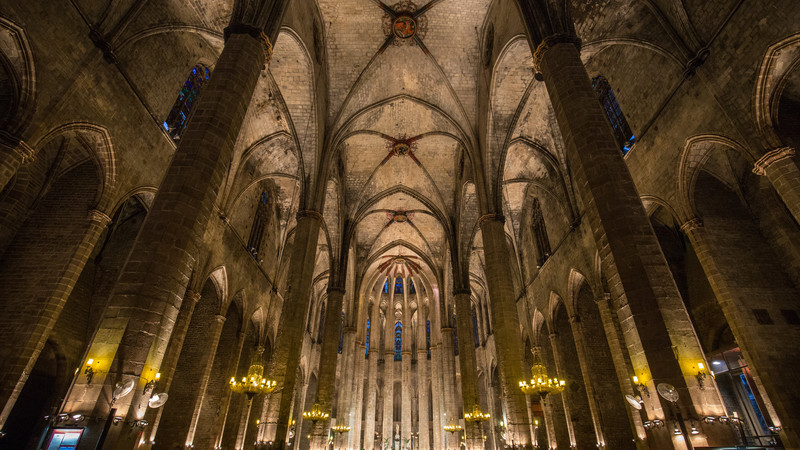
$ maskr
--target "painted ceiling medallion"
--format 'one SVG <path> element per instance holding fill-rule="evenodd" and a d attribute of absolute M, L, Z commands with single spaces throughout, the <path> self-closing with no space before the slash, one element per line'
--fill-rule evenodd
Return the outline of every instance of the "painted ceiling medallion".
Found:
<path fill-rule="evenodd" d="M 405 142 L 396 142 L 392 147 L 393 153 L 397 156 L 404 156 L 408 155 L 411 150 L 411 146 Z"/>
<path fill-rule="evenodd" d="M 392 26 L 392 30 L 395 36 L 400 39 L 408 39 L 412 37 L 416 34 L 417 28 L 417 24 L 413 17 L 404 14 L 398 16 L 393 22 Z"/>
<path fill-rule="evenodd" d="M 423 38 L 427 27 L 427 19 L 422 15 L 417 16 L 415 13 L 418 9 L 417 5 L 410 1 L 403 0 L 390 7 L 394 12 L 394 14 L 385 14 L 383 18 L 383 30 L 386 37 L 394 37 L 393 42 L 396 45 L 402 45 L 414 41 L 414 37 Z"/>
<path fill-rule="evenodd" d="M 396 223 L 403 223 L 410 222 L 414 216 L 414 212 L 407 212 L 403 210 L 397 210 L 395 211 L 391 211 L 387 212 L 387 216 L 389 220 L 386 226 Z"/>

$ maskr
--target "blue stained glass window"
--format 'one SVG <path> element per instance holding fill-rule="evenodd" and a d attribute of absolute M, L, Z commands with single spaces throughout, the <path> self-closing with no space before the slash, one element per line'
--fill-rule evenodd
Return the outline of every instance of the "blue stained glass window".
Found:
<path fill-rule="evenodd" d="M 592 79 L 592 84 L 595 91 L 598 95 L 600 102 L 612 128 L 617 141 L 623 154 L 626 154 L 632 147 L 636 139 L 622 111 L 612 88 L 607 80 L 601 74 Z"/>
<path fill-rule="evenodd" d="M 341 321 L 339 335 L 338 348 L 338 352 L 340 355 L 343 351 L 343 339 L 344 335 L 343 332 L 344 330 L 345 314 L 346 313 L 342 312 L 341 317 Z"/>
<path fill-rule="evenodd" d="M 172 139 L 178 141 L 183 133 L 187 120 L 196 101 L 199 96 L 202 86 L 210 79 L 210 73 L 209 69 L 201 65 L 197 65 L 192 70 L 180 91 L 176 100 L 167 118 L 162 124 Z"/>
<path fill-rule="evenodd" d="M 395 326 L 395 337 L 394 360 L 396 361 L 402 361 L 402 323 L 398 321 Z"/>
<path fill-rule="evenodd" d="M 397 277 L 395 281 L 394 292 L 396 294 L 402 294 L 403 292 L 403 281 L 401 277 Z"/>
<path fill-rule="evenodd" d="M 370 334 L 371 328 L 370 319 L 367 319 L 366 326 L 365 350 L 365 358 L 368 358 L 369 354 L 370 342 Z"/>
<path fill-rule="evenodd" d="M 382 292 L 384 293 L 388 293 L 389 291 L 389 280 L 388 277 L 385 281 Z"/>
<path fill-rule="evenodd" d="M 426 343 L 427 355 L 427 359 L 431 359 L 431 337 L 430 324 L 430 320 L 426 320 Z"/>
<path fill-rule="evenodd" d="M 413 278 L 410 278 L 409 293 L 411 294 L 415 294 L 416 292 L 416 291 Z"/>

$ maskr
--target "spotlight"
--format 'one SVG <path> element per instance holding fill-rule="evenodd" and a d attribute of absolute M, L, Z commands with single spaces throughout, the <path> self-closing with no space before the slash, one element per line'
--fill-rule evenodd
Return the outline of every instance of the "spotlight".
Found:
<path fill-rule="evenodd" d="M 78 414 L 75 414 L 71 417 L 74 421 L 79 422 L 77 421 L 81 421 L 86 417 L 82 414 Z"/>

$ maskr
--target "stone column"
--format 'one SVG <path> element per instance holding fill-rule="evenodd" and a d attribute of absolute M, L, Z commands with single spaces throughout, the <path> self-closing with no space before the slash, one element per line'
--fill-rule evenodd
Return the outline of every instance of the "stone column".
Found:
<path fill-rule="evenodd" d="M 134 420 L 142 416 L 147 406 L 144 389 L 149 374 L 159 370 L 188 282 L 199 254 L 199 247 L 211 216 L 222 182 L 228 171 L 234 146 L 259 77 L 271 54 L 270 40 L 262 29 L 241 23 L 232 23 L 226 30 L 226 42 L 211 78 L 206 86 L 167 171 L 110 298 L 108 307 L 91 348 L 103 347 L 103 353 L 113 358 L 119 354 L 118 363 L 111 374 L 119 379 L 138 381 L 138 389 L 115 405 L 119 413 Z M 267 32 L 275 39 L 288 0 L 272 0 L 270 7 L 259 9 L 271 15 L 255 19 L 267 24 Z M 121 446 L 133 446 L 135 437 L 120 434 Z M 121 340 L 99 342 L 99 340 L 121 331 Z M 80 405 L 80 409 L 94 408 L 96 398 Z M 105 383 L 106 374 L 102 375 L 97 384 Z"/>
<path fill-rule="evenodd" d="M 383 367 L 383 387 L 382 391 L 383 401 L 383 423 L 381 437 L 381 442 L 388 440 L 391 444 L 394 435 L 393 422 L 393 404 L 394 398 L 393 393 L 394 387 L 395 371 L 393 343 L 393 332 L 395 321 L 393 310 L 393 303 L 390 295 L 390 300 L 387 309 L 384 323 L 385 327 L 383 331 L 385 346 L 384 344 Z M 390 283 L 390 292 L 394 292 L 393 291 Z"/>
<path fill-rule="evenodd" d="M 204 355 L 203 359 L 198 365 L 203 371 L 201 380 L 197 387 L 197 391 L 198 395 L 194 405 L 187 405 L 192 407 L 192 418 L 186 438 L 186 443 L 190 445 L 194 442 L 194 438 L 198 425 L 202 406 L 205 393 L 207 389 L 211 375 L 214 360 L 226 317 L 222 315 L 216 315 L 212 333 L 213 339 L 209 347 L 209 351 Z"/>
<path fill-rule="evenodd" d="M 318 384 L 315 404 L 318 404 L 321 411 L 331 414 L 333 396 L 336 385 L 336 375 L 338 356 L 338 340 L 345 289 L 338 287 L 328 287 L 327 312 L 324 318 L 323 332 L 324 336 L 321 347 Z M 312 429 L 312 449 L 319 450 L 327 447 L 330 424 L 329 419 L 316 422 Z M 341 380 L 343 386 L 345 380 Z"/>
<path fill-rule="evenodd" d="M 795 149 L 791 147 L 780 147 L 768 152 L 754 164 L 753 173 L 767 177 L 797 222 L 800 223 L 800 171 L 794 158 L 795 154 Z"/>
<path fill-rule="evenodd" d="M 561 379 L 564 379 L 565 370 L 558 340 L 558 335 L 552 332 L 549 336 L 555 368 L 556 376 Z M 570 404 L 567 400 L 565 392 L 558 395 L 562 403 L 563 407 L 567 430 L 569 435 L 570 443 L 570 447 L 575 447 L 576 445 L 575 430 L 573 425 Z M 573 382 L 577 382 L 577 380 L 570 380 Z M 551 398 L 549 400 L 559 401 Z"/>
<path fill-rule="evenodd" d="M 535 68 L 545 82 L 565 144 L 575 183 L 586 210 L 585 217 L 593 233 L 605 277 L 615 303 L 631 312 L 624 319 L 625 338 L 637 376 L 654 389 L 658 383 L 670 383 L 680 392 L 680 405 L 688 414 L 702 416 L 708 400 L 695 380 L 696 364 L 705 359 L 680 296 L 620 150 L 591 84 L 579 54 L 579 40 L 571 33 L 544 36 L 534 52 Z M 520 2 L 531 37 L 535 35 L 536 20 L 531 16 L 532 5 Z M 668 406 L 656 395 L 644 401 L 658 415 Z M 703 434 L 692 437 L 699 442 L 706 438 Z M 708 445 L 727 444 L 727 438 Z M 722 408 L 718 401 L 712 409 Z"/>
<path fill-rule="evenodd" d="M 793 371 L 786 368 L 798 365 L 796 355 L 775 343 L 784 342 L 800 342 L 800 330 L 781 315 L 797 308 L 797 295 L 787 278 L 776 272 L 781 269 L 769 268 L 768 256 L 760 252 L 758 240 L 747 244 L 736 233 L 759 233 L 755 227 L 748 231 L 741 223 L 724 223 L 721 218 L 706 219 L 718 231 L 713 233 L 711 225 L 708 230 L 700 219 L 694 218 L 681 226 L 696 252 L 730 328 L 748 364 L 755 381 L 767 394 L 766 405 L 774 424 L 781 427 L 781 440 L 786 448 L 800 448 L 800 419 L 796 416 L 797 406 L 800 401 L 800 391 Z M 715 385 L 713 377 L 706 377 L 705 384 L 712 389 Z"/>
<path fill-rule="evenodd" d="M 430 381 L 429 359 L 427 359 L 426 336 L 426 318 L 422 313 L 422 308 L 418 308 L 418 318 L 416 339 L 417 341 L 417 379 L 418 407 L 418 438 L 414 448 L 427 450 L 430 448 L 429 421 L 430 414 L 429 407 L 429 395 L 428 388 Z M 417 303 L 419 306 L 422 302 L 418 299 Z"/>
<path fill-rule="evenodd" d="M 241 402 L 232 402 L 232 392 L 227 384 L 222 387 L 224 393 L 221 397 L 218 405 L 224 413 L 221 420 L 217 423 L 216 440 L 216 447 L 223 447 L 223 438 L 227 439 L 224 447 L 227 447 L 230 440 L 235 442 L 235 438 L 225 436 L 226 425 L 230 417 L 236 419 L 236 411 L 233 411 L 237 403 L 240 408 L 247 406 L 249 413 L 249 405 L 242 405 Z M 243 321 L 242 330 L 239 334 L 237 344 L 237 348 L 233 349 L 235 352 L 235 357 L 229 369 L 236 377 L 240 364 L 244 345 L 246 338 L 246 331 L 247 321 Z M 227 427 L 229 432 L 237 429 L 237 423 L 232 422 L 232 425 Z"/>
<path fill-rule="evenodd" d="M 343 419 L 343 423 L 351 427 L 351 430 L 343 437 L 343 442 L 346 443 L 346 448 L 363 448 L 365 444 L 361 444 L 362 431 L 365 425 L 363 420 L 365 404 L 364 403 L 364 383 L 365 377 L 364 372 L 368 362 L 364 357 L 365 345 L 357 342 L 356 341 L 353 354 L 352 372 L 348 374 L 351 380 L 353 387 L 353 394 L 351 399 L 347 403 L 347 407 L 340 409 L 340 416 L 344 413 L 348 419 Z M 354 331 L 350 334 L 355 334 Z"/>
<path fill-rule="evenodd" d="M 278 416 L 274 441 L 277 448 L 283 448 L 291 419 L 292 393 L 294 392 L 303 340 L 305 314 L 308 308 L 311 294 L 313 271 L 322 216 L 317 211 L 302 211 L 297 214 L 297 222 L 288 275 L 288 291 L 283 306 L 276 339 L 276 346 L 270 362 L 270 378 L 276 381 L 278 388 L 282 390 L 278 410 Z M 297 409 L 302 410 L 302 405 L 296 405 Z M 297 430 L 301 430 L 298 423 Z"/>
<path fill-rule="evenodd" d="M 480 402 L 477 383 L 477 361 L 474 343 L 476 338 L 473 334 L 470 293 L 470 289 L 461 289 L 454 292 L 457 326 L 461 380 L 461 388 L 464 414 L 471 413 L 476 404 L 480 409 Z M 481 422 L 465 422 L 466 445 L 468 450 L 477 450 L 483 447 L 483 435 Z"/>
<path fill-rule="evenodd" d="M 162 363 L 161 384 L 163 387 L 163 391 L 168 393 L 175 374 L 185 338 L 189 328 L 195 307 L 201 297 L 201 292 L 190 288 L 186 292 L 178 318 L 173 329 L 171 340 Z M 149 434 L 148 442 L 155 441 L 159 425 L 164 409 L 159 407 L 156 411 L 152 427 Z"/>
<path fill-rule="evenodd" d="M 401 448 L 405 439 L 411 439 L 412 426 L 411 422 L 412 416 L 412 406 L 411 398 L 412 394 L 411 383 L 411 375 L 412 343 L 415 337 L 412 331 L 413 326 L 411 313 L 408 300 L 409 282 L 409 278 L 403 278 L 404 287 L 403 292 L 403 320 L 404 332 L 402 344 L 401 379 L 402 398 L 401 405 Z"/>
<path fill-rule="evenodd" d="M 3 405 L 0 414 L 0 430 L 5 423 L 41 352 L 89 257 L 92 253 L 99 238 L 111 220 L 107 214 L 98 210 L 89 210 L 88 215 L 88 225 L 83 238 L 76 248 L 69 262 L 65 265 L 62 273 L 50 274 L 59 280 L 50 294 L 45 306 L 40 313 L 40 317 L 35 326 L 30 327 L 14 345 L 16 351 L 12 356 L 3 361 L 4 369 L 3 376 L 0 380 L 0 405 Z M 86 380 L 81 374 L 75 378 L 70 392 L 75 391 L 74 385 L 81 384 L 78 380 Z M 91 408 L 74 409 L 74 410 L 91 412 Z M 111 359 L 102 362 L 110 365 Z M 99 391 L 100 384 L 94 384 Z M 87 358 L 94 358 L 90 353 Z M 69 412 L 73 409 L 64 409 Z"/>
<path fill-rule="evenodd" d="M 524 369 L 523 347 L 519 327 L 515 325 L 520 323 L 516 305 L 516 297 L 511 277 L 512 272 L 510 253 L 507 244 L 504 226 L 505 218 L 500 215 L 487 215 L 478 220 L 483 239 L 487 281 L 491 303 L 492 317 L 501 383 L 507 408 L 508 430 L 515 440 L 523 445 L 530 445 L 530 426 L 524 394 L 519 387 L 519 381 L 527 379 L 527 375 Z"/>
<path fill-rule="evenodd" d="M 593 379 L 593 372 L 588 360 L 587 356 L 582 324 L 580 320 L 580 316 L 575 315 L 569 318 L 573 339 L 581 372 L 584 387 L 589 408 L 589 411 L 593 426 L 596 440 L 595 444 L 605 442 L 600 420 L 599 411 Z M 571 380 L 574 382 L 579 382 L 579 380 Z"/>
<path fill-rule="evenodd" d="M 356 381 L 363 384 L 366 376 L 367 384 L 367 391 L 364 397 L 366 400 L 364 407 L 366 410 L 366 417 L 364 426 L 363 441 L 363 447 L 357 447 L 358 439 L 351 437 L 351 448 L 363 448 L 366 450 L 373 450 L 375 443 L 377 406 L 378 366 L 378 361 L 380 358 L 380 342 L 382 338 L 380 331 L 380 312 L 379 302 L 375 301 L 373 305 L 370 318 L 371 328 L 370 343 L 369 341 L 370 351 L 369 357 L 363 363 L 366 368 L 360 373 L 356 374 Z M 380 299 L 380 294 L 376 297 Z M 361 420 L 358 416 L 357 420 Z"/>
<path fill-rule="evenodd" d="M 616 316 L 611 309 L 609 293 L 595 298 L 595 300 L 603 326 L 606 339 L 611 353 L 616 374 L 622 395 L 637 395 L 633 386 L 631 373 L 634 373 L 633 369 L 627 356 L 627 350 L 624 343 Z M 630 408 L 626 408 L 626 410 L 633 433 L 641 443 L 646 437 L 641 415 Z M 612 436 L 608 435 L 605 437 L 611 442 Z M 618 442 L 622 439 L 613 439 Z"/>
<path fill-rule="evenodd" d="M 431 362 L 430 366 L 431 384 L 431 391 L 437 394 L 432 396 L 433 418 L 432 429 L 433 431 L 433 446 L 436 450 L 445 448 L 445 440 L 443 428 L 446 419 L 443 395 L 442 366 L 442 348 L 440 343 L 431 346 Z M 436 321 L 432 321 L 431 327 L 433 335 L 434 328 L 437 324 Z"/>
<path fill-rule="evenodd" d="M 15 137 L 4 131 L 0 131 L 0 192 L 4 189 L 15 175 L 20 166 L 29 162 L 33 159 L 36 153 L 29 145 L 19 138 Z"/>
<path fill-rule="evenodd" d="M 441 405 L 442 416 L 441 421 L 441 427 L 449 425 L 459 425 L 459 419 L 457 415 L 455 384 L 455 362 L 453 337 L 454 329 L 444 323 L 449 318 L 445 317 L 442 320 L 440 352 L 441 362 L 441 372 L 442 386 L 440 391 L 442 400 Z M 443 440 L 444 448 L 458 448 L 459 436 L 449 432 L 443 432 L 442 436 Z"/>

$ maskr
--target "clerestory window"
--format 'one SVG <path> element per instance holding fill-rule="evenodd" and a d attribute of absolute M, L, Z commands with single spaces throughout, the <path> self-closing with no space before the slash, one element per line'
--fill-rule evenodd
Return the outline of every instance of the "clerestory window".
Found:
<path fill-rule="evenodd" d="M 162 125 L 173 140 L 177 141 L 180 140 L 191 112 L 200 94 L 201 88 L 210 79 L 210 73 L 209 69 L 202 65 L 198 65 L 193 68 L 178 95 L 169 114 Z"/>
<path fill-rule="evenodd" d="M 623 154 L 626 154 L 631 148 L 635 142 L 635 137 L 620 107 L 613 90 L 605 77 L 599 75 L 592 79 L 592 84 L 611 126 L 617 141 Z"/>

